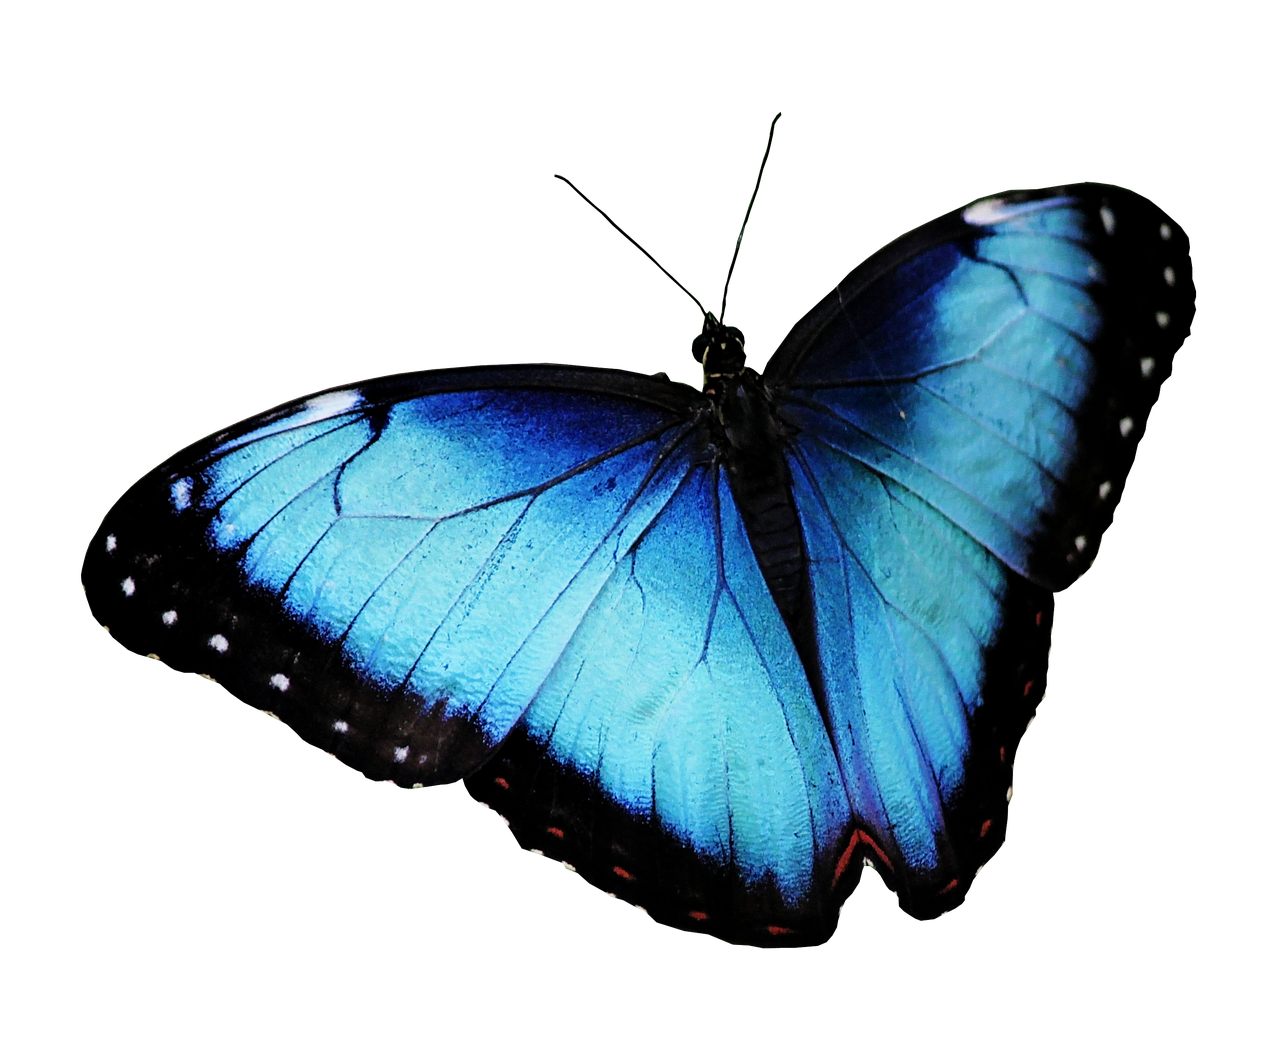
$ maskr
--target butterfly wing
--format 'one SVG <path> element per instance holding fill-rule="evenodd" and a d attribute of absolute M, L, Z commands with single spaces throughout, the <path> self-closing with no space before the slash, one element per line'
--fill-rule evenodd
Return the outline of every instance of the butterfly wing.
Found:
<path fill-rule="evenodd" d="M 689 387 L 625 374 L 537 366 L 399 376 L 293 403 L 190 447 L 145 477 L 111 510 L 87 551 L 82 577 L 93 613 L 127 648 L 214 678 L 246 702 L 273 713 L 308 740 L 370 776 L 413 787 L 467 777 L 471 792 L 503 813 L 521 843 L 571 862 L 590 881 L 649 909 L 658 919 L 734 939 L 789 944 L 825 940 L 836 920 L 814 878 L 826 874 L 850 809 L 803 670 L 755 560 L 709 436 L 704 397 Z"/>
<path fill-rule="evenodd" d="M 765 370 L 780 416 L 793 432 L 788 458 L 808 552 L 824 710 L 860 829 L 846 851 L 875 861 L 910 913 L 930 917 L 955 905 L 1003 838 L 1014 749 L 1044 689 L 1053 590 L 1065 587 L 1091 564 L 1124 485 L 1154 400 L 1189 327 L 1195 306 L 1187 239 L 1179 227 L 1149 201 L 1120 188 L 1076 185 L 986 198 L 910 233 L 863 264 L 796 326 Z"/>
<path fill-rule="evenodd" d="M 530 365 L 393 377 L 295 402 L 191 446 L 139 481 L 108 514 L 86 555 L 82 577 L 94 616 L 125 646 L 183 670 L 207 674 L 252 705 L 274 713 L 310 741 L 372 777 L 408 786 L 457 780 L 484 761 L 523 712 L 533 692 L 615 565 L 614 555 L 661 509 L 674 472 L 690 467 L 686 442 L 699 396 L 689 387 L 622 373 Z"/>
<path fill-rule="evenodd" d="M 710 456 L 692 469 L 644 536 L 634 544 L 597 598 L 524 717 L 491 761 L 466 781 L 472 794 L 506 816 L 521 844 L 567 861 L 592 883 L 639 905 L 663 923 L 759 945 L 797 945 L 824 941 L 835 927 L 838 908 L 819 879 L 830 877 L 851 813 L 838 768 L 799 657 L 758 567 L 722 468 Z"/>

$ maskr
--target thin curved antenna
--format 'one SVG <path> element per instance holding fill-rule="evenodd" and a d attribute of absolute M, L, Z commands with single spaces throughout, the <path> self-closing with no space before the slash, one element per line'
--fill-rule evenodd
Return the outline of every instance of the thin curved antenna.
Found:
<path fill-rule="evenodd" d="M 698 305 L 700 312 L 705 319 L 708 313 L 694 295 L 685 287 L 633 238 L 626 232 L 567 178 L 556 173 L 555 177 L 563 181 L 604 218 L 613 227 L 638 249 L 676 285 Z"/>
<path fill-rule="evenodd" d="M 764 169 L 768 159 L 774 134 L 774 128 L 782 113 L 778 113 L 771 122 L 768 140 L 756 182 L 735 247 L 724 289 L 720 319 L 722 325 L 727 304 L 727 293 L 729 285 L 739 252 L 748 219 L 761 183 Z"/>

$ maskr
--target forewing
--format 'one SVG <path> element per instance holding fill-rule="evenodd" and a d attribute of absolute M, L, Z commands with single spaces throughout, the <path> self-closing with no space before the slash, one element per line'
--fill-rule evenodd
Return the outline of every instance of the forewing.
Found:
<path fill-rule="evenodd" d="M 660 510 L 673 490 L 654 476 L 672 469 L 668 457 L 693 425 L 699 396 L 690 388 L 622 373 L 546 366 L 437 372 L 384 379 L 293 403 L 194 445 L 141 479 L 108 514 L 86 554 L 82 577 L 94 616 L 125 646 L 182 670 L 208 674 L 244 701 L 279 716 L 303 737 L 373 777 L 408 786 L 452 781 L 477 768 L 517 721 L 634 538 Z"/>
<path fill-rule="evenodd" d="M 1021 575 L 1053 590 L 1064 588 L 1091 564 L 1124 486 L 1152 406 L 1195 312 L 1187 238 L 1175 222 L 1142 196 L 1111 186 L 1083 184 L 983 199 L 908 234 L 860 266 L 794 329 L 765 370 L 783 418 L 920 496 Z"/>

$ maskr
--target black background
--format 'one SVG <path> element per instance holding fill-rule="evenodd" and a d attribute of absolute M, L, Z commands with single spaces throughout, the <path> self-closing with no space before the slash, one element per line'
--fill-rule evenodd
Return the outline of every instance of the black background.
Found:
<path fill-rule="evenodd" d="M 1191 173 L 1197 139 L 1180 122 L 1138 119 L 1122 133 L 1077 104 L 1056 107 L 1052 130 L 969 111 L 929 123 L 904 108 L 882 117 L 794 106 L 783 120 L 727 305 L 757 365 L 837 278 L 891 237 L 990 191 L 1092 178 L 1144 192 L 1187 230 L 1196 259 L 1200 314 L 1178 375 L 1166 383 L 1096 571 L 1057 601 L 1056 670 L 1038 723 L 1020 748 L 1008 842 L 960 908 L 942 921 L 910 921 L 872 875 L 863 881 L 828 947 L 796 953 L 734 952 L 723 943 L 662 928 L 517 847 L 459 788 L 412 795 L 369 783 L 210 685 L 136 659 L 98 631 L 77 590 L 79 557 L 105 511 L 138 475 L 192 439 L 293 395 L 386 371 L 509 360 L 553 360 L 670 373 L 697 382 L 689 344 L 699 314 L 650 264 L 551 175 L 560 169 L 709 305 L 718 294 L 773 105 L 568 109 L 549 98 L 517 108 L 407 108 L 287 87 L 253 99 L 211 88 L 176 103 L 143 91 L 105 112 L 84 175 L 67 283 L 85 287 L 68 307 L 85 361 L 67 363 L 79 438 L 62 477 L 75 482 L 73 534 L 65 547 L 64 615 L 73 620 L 70 732 L 93 743 L 75 805 L 64 809 L 111 891 L 105 919 L 182 949 L 232 941 L 247 977 L 269 977 L 275 962 L 307 949 L 413 967 L 456 951 L 486 970 L 554 955 L 615 963 L 639 951 L 665 965 L 748 957 L 851 964 L 851 952 L 950 971 L 970 951 L 996 948 L 1042 963 L 1085 945 L 1095 970 L 1115 982 L 1200 923 L 1186 862 L 1202 839 L 1186 710 L 1202 684 L 1190 642 L 1201 631 L 1191 543 L 1204 535 L 1186 486 L 1207 464 L 1193 415 L 1199 360 L 1216 352 L 1203 257 L 1203 190 Z"/>

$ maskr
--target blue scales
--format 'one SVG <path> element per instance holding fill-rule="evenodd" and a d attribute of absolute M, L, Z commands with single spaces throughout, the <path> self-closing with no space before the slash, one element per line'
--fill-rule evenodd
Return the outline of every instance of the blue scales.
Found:
<path fill-rule="evenodd" d="M 1054 595 L 1091 566 L 1122 491 L 1148 416 L 1195 313 L 1186 235 L 1149 201 L 1118 187 L 1082 184 L 984 198 L 908 234 L 863 263 L 793 329 L 759 376 L 741 361 L 741 335 L 707 315 L 704 388 L 609 370 L 537 365 L 449 370 L 384 378 L 295 401 L 189 447 L 139 481 L 108 514 L 85 556 L 83 579 L 93 614 L 127 648 L 209 676 L 369 776 L 412 787 L 457 781 L 507 818 L 520 844 L 569 861 L 589 882 L 643 906 L 659 921 L 736 942 L 791 946 L 825 941 L 867 860 L 917 918 L 954 908 L 1004 837 L 1014 751 L 1044 689 Z"/>

